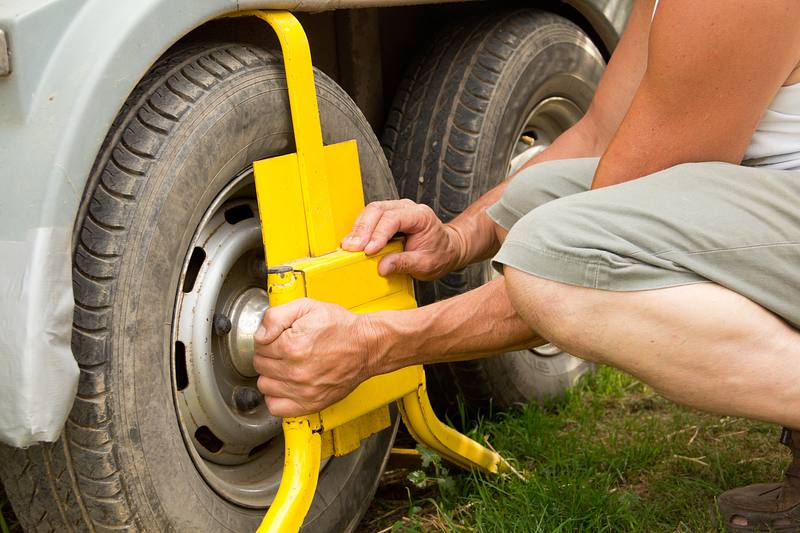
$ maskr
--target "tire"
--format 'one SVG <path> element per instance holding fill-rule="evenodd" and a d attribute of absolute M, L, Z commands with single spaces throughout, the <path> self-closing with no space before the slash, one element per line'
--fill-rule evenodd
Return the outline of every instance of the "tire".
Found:
<path fill-rule="evenodd" d="M 523 141 L 523 134 L 536 139 L 537 143 L 544 146 L 579 119 L 588 107 L 605 65 L 602 56 L 583 31 L 562 17 L 534 10 L 514 10 L 454 24 L 411 66 L 396 95 L 382 141 L 401 196 L 430 205 L 444 222 L 451 220 L 507 175 L 511 159 L 528 147 Z M 549 345 L 540 349 L 506 354 L 500 357 L 460 363 L 434 365 L 427 370 L 438 408 L 452 409 L 458 391 L 468 407 L 505 409 L 517 404 L 560 395 L 593 366 Z M 450 274 L 435 282 L 418 284 L 418 297 L 422 305 L 468 291 L 488 281 L 492 275 L 487 261 Z"/>
<path fill-rule="evenodd" d="M 235 251 L 225 243 L 260 232 L 252 184 L 247 180 L 252 161 L 295 151 L 282 61 L 268 51 L 235 44 L 204 45 L 163 58 L 138 86 L 112 126 L 96 162 L 78 221 L 73 276 L 76 303 L 72 347 L 81 369 L 79 391 L 60 440 L 24 450 L 1 449 L 0 474 L 21 524 L 27 531 L 255 531 L 275 490 L 272 482 L 280 472 L 282 443 L 277 436 L 243 454 L 238 451 L 245 443 L 224 441 L 216 449 L 213 428 L 187 434 L 188 390 L 202 390 L 195 380 L 204 369 L 199 349 L 193 344 L 178 348 L 184 320 L 182 304 L 200 282 L 211 287 L 214 258 L 210 244 L 198 240 L 212 220 L 220 222 L 208 234 L 232 236 L 217 248 Z M 303 530 L 325 533 L 354 530 L 372 498 L 394 439 L 396 425 L 365 440 L 359 451 L 325 462 L 316 495 Z M 316 72 L 321 119 L 326 143 L 357 139 L 368 200 L 398 197 L 383 152 L 366 119 L 343 91 L 321 72 Z M 259 236 L 240 257 L 231 252 L 225 257 L 237 262 L 221 279 L 242 284 L 264 282 L 263 253 Z M 236 363 L 221 343 L 228 342 L 224 326 L 217 332 L 209 322 L 201 333 L 214 341 L 213 372 L 231 372 Z M 259 395 L 253 405 L 226 407 L 239 419 L 273 424 Z M 235 285 L 222 285 L 217 298 L 233 298 Z M 209 248 L 206 260 L 194 261 L 200 246 Z M 255 387 L 255 376 L 239 377 Z M 257 427 L 273 436 L 273 426 Z"/>

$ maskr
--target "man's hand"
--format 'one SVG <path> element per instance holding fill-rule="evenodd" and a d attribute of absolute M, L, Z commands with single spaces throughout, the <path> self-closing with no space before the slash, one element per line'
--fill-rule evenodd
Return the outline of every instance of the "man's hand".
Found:
<path fill-rule="evenodd" d="M 350 312 L 338 305 L 320 302 L 303 298 L 284 305 L 268 309 L 254 338 L 255 344 L 254 367 L 259 374 L 258 388 L 265 397 L 270 413 L 275 416 L 297 416 L 317 412 L 341 399 L 371 375 L 369 371 L 369 354 L 376 352 L 378 337 L 368 318 Z"/>
<path fill-rule="evenodd" d="M 379 264 L 379 273 L 383 276 L 396 273 L 407 273 L 421 280 L 433 280 L 461 267 L 464 254 L 464 245 L 462 237 L 455 228 L 441 222 L 430 207 L 406 199 L 375 202 L 368 204 L 356 221 L 350 234 L 343 239 L 342 248 L 349 251 L 364 251 L 370 255 L 379 252 L 397 232 L 407 234 L 405 252 L 387 255 Z"/>

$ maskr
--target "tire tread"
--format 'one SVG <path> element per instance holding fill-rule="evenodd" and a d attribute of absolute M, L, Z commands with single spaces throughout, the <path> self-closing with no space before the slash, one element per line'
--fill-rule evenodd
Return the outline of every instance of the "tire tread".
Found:
<path fill-rule="evenodd" d="M 158 155 L 168 134 L 186 111 L 220 82 L 243 70 L 260 66 L 271 56 L 242 45 L 224 43 L 199 56 L 196 48 L 189 48 L 163 60 L 143 79 L 117 117 L 104 143 L 88 186 L 86 215 L 78 234 L 73 271 L 73 284 L 76 307 L 73 328 L 72 347 L 80 369 L 79 390 L 61 437 L 56 443 L 38 445 L 22 450 L 0 445 L 0 475 L 21 524 L 26 531 L 125 531 L 142 529 L 136 511 L 128 501 L 125 481 L 118 467 L 116 430 L 112 422 L 111 392 L 106 385 L 105 375 L 109 372 L 108 343 L 114 296 L 112 286 L 120 267 L 118 259 L 125 247 L 134 204 L 141 191 L 142 178 Z"/>
<path fill-rule="evenodd" d="M 401 196 L 430 205 L 444 222 L 452 220 L 475 200 L 478 150 L 485 121 L 502 75 L 516 53 L 542 28 L 565 27 L 575 31 L 576 25 L 558 16 L 533 9 L 514 9 L 479 18 L 457 21 L 445 30 L 429 49 L 422 52 L 403 80 L 391 108 L 382 142 Z M 446 409 L 455 408 L 453 387 L 466 398 L 470 406 L 487 407 L 492 399 L 491 382 L 481 361 L 469 361 L 464 363 L 431 365 L 428 374 L 433 380 L 433 392 Z M 418 297 L 423 305 L 458 294 L 470 288 L 469 269 L 451 273 L 436 282 L 417 284 Z"/>

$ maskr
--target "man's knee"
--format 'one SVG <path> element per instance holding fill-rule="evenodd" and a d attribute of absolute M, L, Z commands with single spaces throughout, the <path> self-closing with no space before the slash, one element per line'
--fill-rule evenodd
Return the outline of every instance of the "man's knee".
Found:
<path fill-rule="evenodd" d="M 504 207 L 519 217 L 523 216 L 533 210 L 551 201 L 589 189 L 597 162 L 596 158 L 547 161 L 533 165 L 520 172 L 511 180 L 504 193 L 501 203 Z"/>
<path fill-rule="evenodd" d="M 532 211 L 510 230 L 505 245 L 510 247 L 498 254 L 514 266 L 504 266 L 507 292 L 516 311 L 531 328 L 548 340 L 562 347 L 576 339 L 584 336 L 587 321 L 591 320 L 593 301 L 597 278 L 594 272 L 615 255 L 608 252 L 608 242 L 603 236 L 606 232 L 602 225 L 602 216 L 591 208 L 591 204 L 578 196 L 553 201 Z"/>
<path fill-rule="evenodd" d="M 566 350 L 586 350 L 581 340 L 591 328 L 592 298 L 590 293 L 592 289 L 577 287 L 535 276 L 508 266 L 504 268 L 507 294 L 516 312 L 531 329 L 550 342 Z"/>
<path fill-rule="evenodd" d="M 565 262 L 591 260 L 586 256 L 595 245 L 600 246 L 599 237 L 602 232 L 602 218 L 581 198 L 582 194 L 552 201 L 529 211 L 508 233 L 508 240 L 518 246 L 523 246 L 532 249 L 544 256 L 541 261 Z"/>

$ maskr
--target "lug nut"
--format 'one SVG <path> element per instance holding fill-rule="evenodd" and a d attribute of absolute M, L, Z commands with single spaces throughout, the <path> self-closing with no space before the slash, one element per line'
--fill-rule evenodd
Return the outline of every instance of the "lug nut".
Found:
<path fill-rule="evenodd" d="M 259 406 L 263 401 L 263 397 L 257 390 L 250 387 L 236 387 L 233 394 L 233 400 L 236 407 L 240 412 L 248 412 L 253 410 Z"/>
<path fill-rule="evenodd" d="M 213 328 L 216 335 L 221 337 L 226 335 L 230 332 L 232 328 L 232 324 L 230 320 L 226 315 L 222 314 L 215 314 L 213 318 Z"/>

